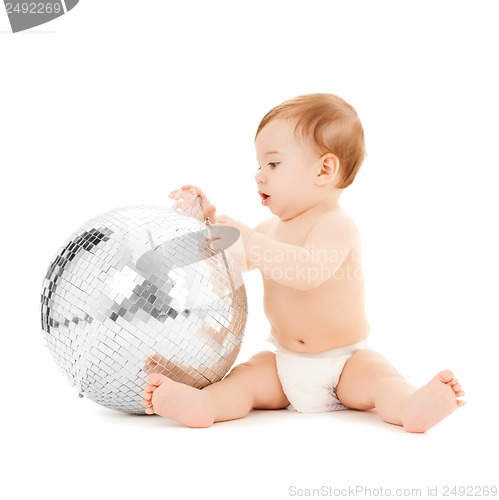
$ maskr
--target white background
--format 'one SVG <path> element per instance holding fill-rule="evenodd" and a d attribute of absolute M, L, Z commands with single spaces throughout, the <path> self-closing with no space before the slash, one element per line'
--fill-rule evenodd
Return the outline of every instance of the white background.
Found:
<path fill-rule="evenodd" d="M 0 11 L 0 139 L 2 243 L 1 356 L 3 488 L 11 498 L 105 498 L 289 498 L 290 489 L 367 485 L 373 488 L 426 488 L 430 485 L 498 485 L 491 459 L 497 459 L 497 397 L 498 271 L 497 122 L 499 110 L 497 60 L 499 37 L 493 2 L 307 1 L 277 2 L 82 0 L 73 11 L 50 23 L 13 36 L 5 12 Z M 253 178 L 256 168 L 253 140 L 258 121 L 271 107 L 298 94 L 329 91 L 343 97 L 357 108 L 366 132 L 368 156 L 354 184 L 342 195 L 343 207 L 356 219 L 362 238 L 372 343 L 414 384 L 421 385 L 442 368 L 453 368 L 467 392 L 468 405 L 424 435 L 410 435 L 398 428 L 381 423 L 373 413 L 342 412 L 304 416 L 290 411 L 254 412 L 245 419 L 198 430 L 188 429 L 158 417 L 132 417 L 116 413 L 79 398 L 52 361 L 40 332 L 39 301 L 42 280 L 51 258 L 70 233 L 89 218 L 118 206 L 142 203 L 171 205 L 166 194 L 185 183 L 200 184 L 221 212 L 253 226 L 269 214 L 259 203 Z M 250 317 L 240 361 L 265 348 L 268 329 L 261 305 L 261 280 L 256 272 L 244 275 L 249 296 Z"/>

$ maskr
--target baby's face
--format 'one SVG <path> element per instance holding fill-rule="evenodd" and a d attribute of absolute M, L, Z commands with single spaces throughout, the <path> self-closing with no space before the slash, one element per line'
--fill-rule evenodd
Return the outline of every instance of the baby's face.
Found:
<path fill-rule="evenodd" d="M 272 213 L 278 216 L 284 221 L 291 219 L 310 209 L 318 203 L 320 194 L 315 183 L 317 176 L 320 171 L 320 155 L 307 142 L 294 132 L 295 120 L 274 119 L 267 124 L 258 135 L 255 141 L 256 152 L 259 168 L 255 177 L 263 205 L 268 206 Z"/>

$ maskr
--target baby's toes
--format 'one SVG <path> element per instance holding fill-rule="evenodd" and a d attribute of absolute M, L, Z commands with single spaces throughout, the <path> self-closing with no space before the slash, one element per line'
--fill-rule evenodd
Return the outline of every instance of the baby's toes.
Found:
<path fill-rule="evenodd" d="M 442 382 L 447 384 L 453 381 L 453 372 L 450 370 L 447 369 L 440 372 L 439 372 L 438 376 Z"/>
<path fill-rule="evenodd" d="M 155 390 L 164 381 L 166 377 L 163 375 L 157 373 L 153 373 L 148 375 L 148 380 L 150 385 L 155 389 L 152 390 Z"/>
<path fill-rule="evenodd" d="M 144 396 L 144 398 L 141 405 L 145 407 L 145 413 L 150 414 L 154 413 L 152 402 L 152 399 L 153 391 L 150 391 L 146 390 Z M 146 387 L 150 387 L 152 386 L 148 386 Z"/>
<path fill-rule="evenodd" d="M 146 385 L 144 389 L 145 393 L 148 397 L 150 400 L 152 397 L 152 395 L 154 391 L 157 387 L 158 386 L 154 385 L 148 384 L 150 385 Z"/>
<path fill-rule="evenodd" d="M 146 404 L 149 404 L 152 399 L 152 397 L 154 390 L 158 387 L 155 385 L 150 384 L 146 385 L 144 389 L 144 393 L 143 397 L 145 402 L 149 402 Z"/>
<path fill-rule="evenodd" d="M 455 393 L 455 395 L 459 397 L 465 394 L 464 393 L 464 392 L 461 385 L 456 378 L 453 378 L 449 383 Z"/>
<path fill-rule="evenodd" d="M 457 379 L 453 379 L 453 383 L 454 381 L 456 382 L 452 384 L 452 388 L 454 392 L 456 397 L 461 397 L 465 395 L 465 391 L 462 388 L 461 384 L 458 383 Z M 460 406 L 464 406 L 465 402 L 463 401 L 459 401 L 458 399 L 458 405 Z"/>

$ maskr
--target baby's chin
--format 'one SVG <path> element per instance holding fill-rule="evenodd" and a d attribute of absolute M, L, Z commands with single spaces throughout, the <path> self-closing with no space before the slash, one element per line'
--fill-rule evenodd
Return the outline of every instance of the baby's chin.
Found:
<path fill-rule="evenodd" d="M 295 214 L 291 213 L 274 213 L 274 212 L 272 213 L 281 219 L 281 221 L 286 222 L 291 220 L 295 218 L 296 216 Z"/>
<path fill-rule="evenodd" d="M 275 207 L 268 206 L 264 208 L 266 208 L 274 215 L 281 217 L 282 213 Z"/>
<path fill-rule="evenodd" d="M 272 214 L 280 218 L 284 222 L 292 219 L 296 217 L 305 211 L 299 206 L 290 206 L 282 207 L 278 204 L 274 198 L 271 203 L 264 207 L 268 209 Z"/>

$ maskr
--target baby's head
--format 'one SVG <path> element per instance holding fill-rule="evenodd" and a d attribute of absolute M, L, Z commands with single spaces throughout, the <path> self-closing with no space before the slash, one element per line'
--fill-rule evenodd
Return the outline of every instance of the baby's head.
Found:
<path fill-rule="evenodd" d="M 311 94 L 294 98 L 277 106 L 267 113 L 261 121 L 256 134 L 255 141 L 258 162 L 260 166 L 256 177 L 263 204 L 271 209 L 274 214 L 291 218 L 308 209 L 322 202 L 333 194 L 337 196 L 346 187 L 352 183 L 365 156 L 364 135 L 362 125 L 353 107 L 337 96 L 329 94 Z"/>

